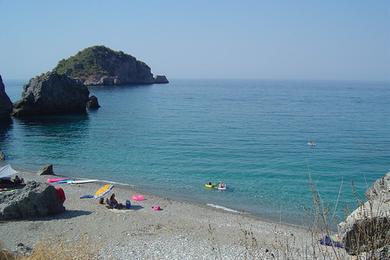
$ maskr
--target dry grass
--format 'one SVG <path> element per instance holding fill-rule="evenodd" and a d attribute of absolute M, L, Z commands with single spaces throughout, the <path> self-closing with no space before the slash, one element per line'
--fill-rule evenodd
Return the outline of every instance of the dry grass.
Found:
<path fill-rule="evenodd" d="M 0 240 L 0 260 L 16 260 L 17 258 L 14 254 L 5 249 L 4 249 L 3 245 Z"/>
<path fill-rule="evenodd" d="M 248 229 L 243 228 L 240 224 L 241 237 L 240 235 L 240 238 L 239 243 L 244 249 L 243 254 L 242 252 L 243 259 L 262 259 L 262 253 L 263 249 L 259 246 L 257 239 L 252 230 L 252 227 Z"/>
<path fill-rule="evenodd" d="M 31 254 L 27 256 L 19 256 L 12 253 L 4 249 L 0 249 L 0 260 L 77 260 L 83 260 L 98 259 L 97 251 L 95 247 L 90 243 L 88 238 L 84 237 L 78 241 L 66 243 L 61 241 L 57 242 L 47 242 L 51 239 L 46 239 L 41 241 L 36 244 Z"/>
<path fill-rule="evenodd" d="M 82 260 L 97 259 L 96 250 L 89 244 L 87 239 L 81 239 L 80 241 L 72 243 L 67 243 L 61 242 L 53 244 L 48 244 L 44 242 L 40 242 L 35 246 L 33 251 L 31 255 L 25 258 L 21 258 L 24 260 L 74 260 L 78 259 Z"/>

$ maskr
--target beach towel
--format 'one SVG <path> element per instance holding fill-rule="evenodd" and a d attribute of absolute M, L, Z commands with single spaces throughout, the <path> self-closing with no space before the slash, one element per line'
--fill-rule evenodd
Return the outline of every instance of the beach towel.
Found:
<path fill-rule="evenodd" d="M 94 196 L 92 195 L 84 195 L 80 196 L 80 200 L 81 199 L 94 198 Z"/>

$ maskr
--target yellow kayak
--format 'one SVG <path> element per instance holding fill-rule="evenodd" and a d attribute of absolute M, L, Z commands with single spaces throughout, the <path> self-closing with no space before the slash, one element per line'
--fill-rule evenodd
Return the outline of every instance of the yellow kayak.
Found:
<path fill-rule="evenodd" d="M 94 198 L 99 198 L 105 196 L 113 187 L 113 185 L 109 184 L 105 184 L 105 185 L 101 187 L 101 188 L 97 190 L 94 196 Z"/>
<path fill-rule="evenodd" d="M 212 185 L 208 184 L 203 185 L 206 187 L 204 188 L 214 188 L 217 186 L 214 184 L 210 184 Z"/>

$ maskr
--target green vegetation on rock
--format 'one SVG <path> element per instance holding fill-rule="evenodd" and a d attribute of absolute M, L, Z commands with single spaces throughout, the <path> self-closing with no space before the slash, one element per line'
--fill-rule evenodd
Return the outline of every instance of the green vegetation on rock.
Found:
<path fill-rule="evenodd" d="M 115 51 L 103 46 L 93 46 L 78 52 L 77 54 L 66 59 L 61 60 L 54 69 L 54 71 L 60 74 L 66 74 L 67 76 L 81 80 L 86 85 L 115 85 L 133 83 L 142 83 L 147 84 L 154 83 L 154 79 L 150 67 L 143 62 L 136 59 L 136 58 L 121 51 Z"/>

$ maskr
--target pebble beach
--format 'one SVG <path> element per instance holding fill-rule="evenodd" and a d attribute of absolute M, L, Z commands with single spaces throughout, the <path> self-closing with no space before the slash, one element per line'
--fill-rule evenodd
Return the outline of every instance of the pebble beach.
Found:
<path fill-rule="evenodd" d="M 138 202 L 132 201 L 132 208 L 123 210 L 109 209 L 104 205 L 99 204 L 97 199 L 80 199 L 81 195 L 92 194 L 104 184 L 100 182 L 80 184 L 57 184 L 65 190 L 66 200 L 64 204 L 66 211 L 58 215 L 36 219 L 4 222 L 0 223 L 1 242 L 6 249 L 13 251 L 18 251 L 18 244 L 28 249 L 42 243 L 52 245 L 59 243 L 72 247 L 82 246 L 84 249 L 92 251 L 93 258 L 100 259 L 243 259 L 284 259 L 290 257 L 298 258 L 311 255 L 312 245 L 326 253 L 331 249 L 322 246 L 316 241 L 319 237 L 304 227 L 262 220 L 246 213 L 234 212 L 213 208 L 205 205 L 177 201 L 144 193 L 145 200 Z M 124 203 L 133 195 L 141 193 L 130 186 L 121 184 L 113 184 L 114 187 L 110 194 L 114 192 L 119 202 Z M 24 172 L 19 174 L 27 181 L 32 180 L 44 182 L 52 176 L 38 176 L 34 173 Z M 152 205 L 160 205 L 162 211 L 152 211 Z"/>

